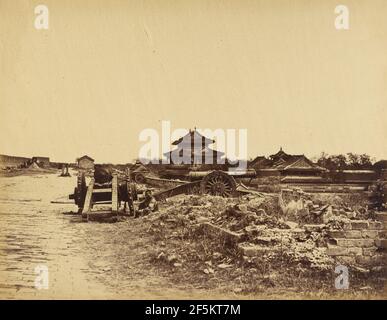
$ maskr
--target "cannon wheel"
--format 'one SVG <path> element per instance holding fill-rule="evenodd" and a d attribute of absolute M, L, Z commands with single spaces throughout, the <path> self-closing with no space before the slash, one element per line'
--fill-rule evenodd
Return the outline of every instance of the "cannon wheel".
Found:
<path fill-rule="evenodd" d="M 209 194 L 217 196 L 228 197 L 232 197 L 235 193 L 237 185 L 235 179 L 231 176 L 227 175 L 225 172 L 219 171 L 213 171 L 204 177 L 201 183 L 201 190 L 203 194 Z"/>

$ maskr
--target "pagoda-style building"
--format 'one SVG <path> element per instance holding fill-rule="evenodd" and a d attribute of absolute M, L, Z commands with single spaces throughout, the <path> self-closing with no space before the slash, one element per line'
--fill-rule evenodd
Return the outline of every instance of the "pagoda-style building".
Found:
<path fill-rule="evenodd" d="M 313 175 L 317 176 L 326 170 L 314 163 L 310 160 L 304 155 L 292 155 L 285 153 L 281 147 L 280 150 L 276 154 L 268 156 L 272 163 L 272 167 L 278 169 L 284 175 Z"/>
<path fill-rule="evenodd" d="M 190 130 L 186 135 L 180 138 L 171 144 L 178 147 L 164 154 L 170 164 L 187 164 L 191 165 L 200 164 L 217 164 L 224 163 L 223 157 L 224 153 L 210 148 L 209 145 L 215 143 L 215 140 L 207 138 L 199 133 L 196 129 Z"/>
<path fill-rule="evenodd" d="M 278 152 L 272 155 L 267 158 L 266 157 L 260 156 L 251 161 L 249 167 L 257 170 L 262 169 L 274 169 L 280 172 L 281 176 L 319 176 L 327 170 L 323 168 L 314 163 L 310 160 L 304 155 L 295 155 L 287 154 L 281 147 Z"/>

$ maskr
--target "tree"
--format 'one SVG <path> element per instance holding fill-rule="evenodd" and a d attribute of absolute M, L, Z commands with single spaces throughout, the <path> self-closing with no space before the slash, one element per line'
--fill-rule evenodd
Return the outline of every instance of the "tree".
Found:
<path fill-rule="evenodd" d="M 328 166 L 329 155 L 323 151 L 320 156 L 316 162 L 319 166 L 326 168 L 328 168 L 329 164 Z"/>
<path fill-rule="evenodd" d="M 366 154 L 361 154 L 360 157 L 360 164 L 363 169 L 371 169 L 373 165 L 374 160 L 368 155 Z"/>
<path fill-rule="evenodd" d="M 350 169 L 360 169 L 360 159 L 359 155 L 352 153 L 347 153 L 347 157 L 348 161 L 347 161 L 349 170 Z"/>
<path fill-rule="evenodd" d="M 333 164 L 334 168 L 334 169 L 339 170 L 343 170 L 347 168 L 347 160 L 345 156 L 340 154 L 338 155 L 329 156 Z"/>
<path fill-rule="evenodd" d="M 317 161 L 317 165 L 321 166 L 330 170 L 339 170 L 352 169 L 356 170 L 367 169 L 372 169 L 373 164 L 372 164 L 374 160 L 367 154 L 362 154 L 348 153 L 345 155 L 341 154 L 337 155 L 329 155 L 323 151 Z"/>

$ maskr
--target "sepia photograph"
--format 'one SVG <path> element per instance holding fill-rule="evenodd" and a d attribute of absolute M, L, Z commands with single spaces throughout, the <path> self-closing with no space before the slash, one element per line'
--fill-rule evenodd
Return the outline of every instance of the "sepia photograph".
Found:
<path fill-rule="evenodd" d="M 38 0 L 0 0 L 0 300 L 145 300 L 141 313 L 147 319 L 160 315 L 176 318 L 205 315 L 238 316 L 244 313 L 242 300 L 387 300 L 387 0 Z M 223 304 L 191 304 L 187 309 L 171 302 L 161 305 L 156 301 L 224 300 Z"/>

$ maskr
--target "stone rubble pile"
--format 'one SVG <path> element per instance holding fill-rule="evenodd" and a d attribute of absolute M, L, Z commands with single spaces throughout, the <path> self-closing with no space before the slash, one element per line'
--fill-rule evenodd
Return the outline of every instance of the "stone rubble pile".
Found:
<path fill-rule="evenodd" d="M 385 264 L 385 252 L 386 238 L 385 223 L 372 219 L 364 220 L 355 220 L 356 215 L 349 217 L 349 212 L 367 213 L 367 208 L 357 206 L 355 211 L 347 204 L 328 204 L 321 201 L 313 201 L 308 195 L 297 190 L 298 200 L 282 193 L 279 197 L 271 196 L 246 196 L 233 199 L 209 196 L 183 195 L 169 199 L 157 217 L 151 218 L 178 227 L 184 226 L 185 235 L 175 231 L 171 232 L 170 237 L 184 238 L 188 233 L 195 234 L 192 230 L 199 229 L 209 237 L 217 241 L 222 241 L 227 245 L 234 247 L 239 251 L 242 258 L 246 260 L 256 259 L 289 259 L 289 261 L 320 270 L 329 269 L 336 262 L 369 267 L 379 271 Z M 301 198 L 304 207 L 299 207 L 291 212 L 288 208 L 293 208 Z M 324 219 L 316 218 L 322 216 L 326 217 Z M 313 217 L 305 220 L 306 216 Z"/>

